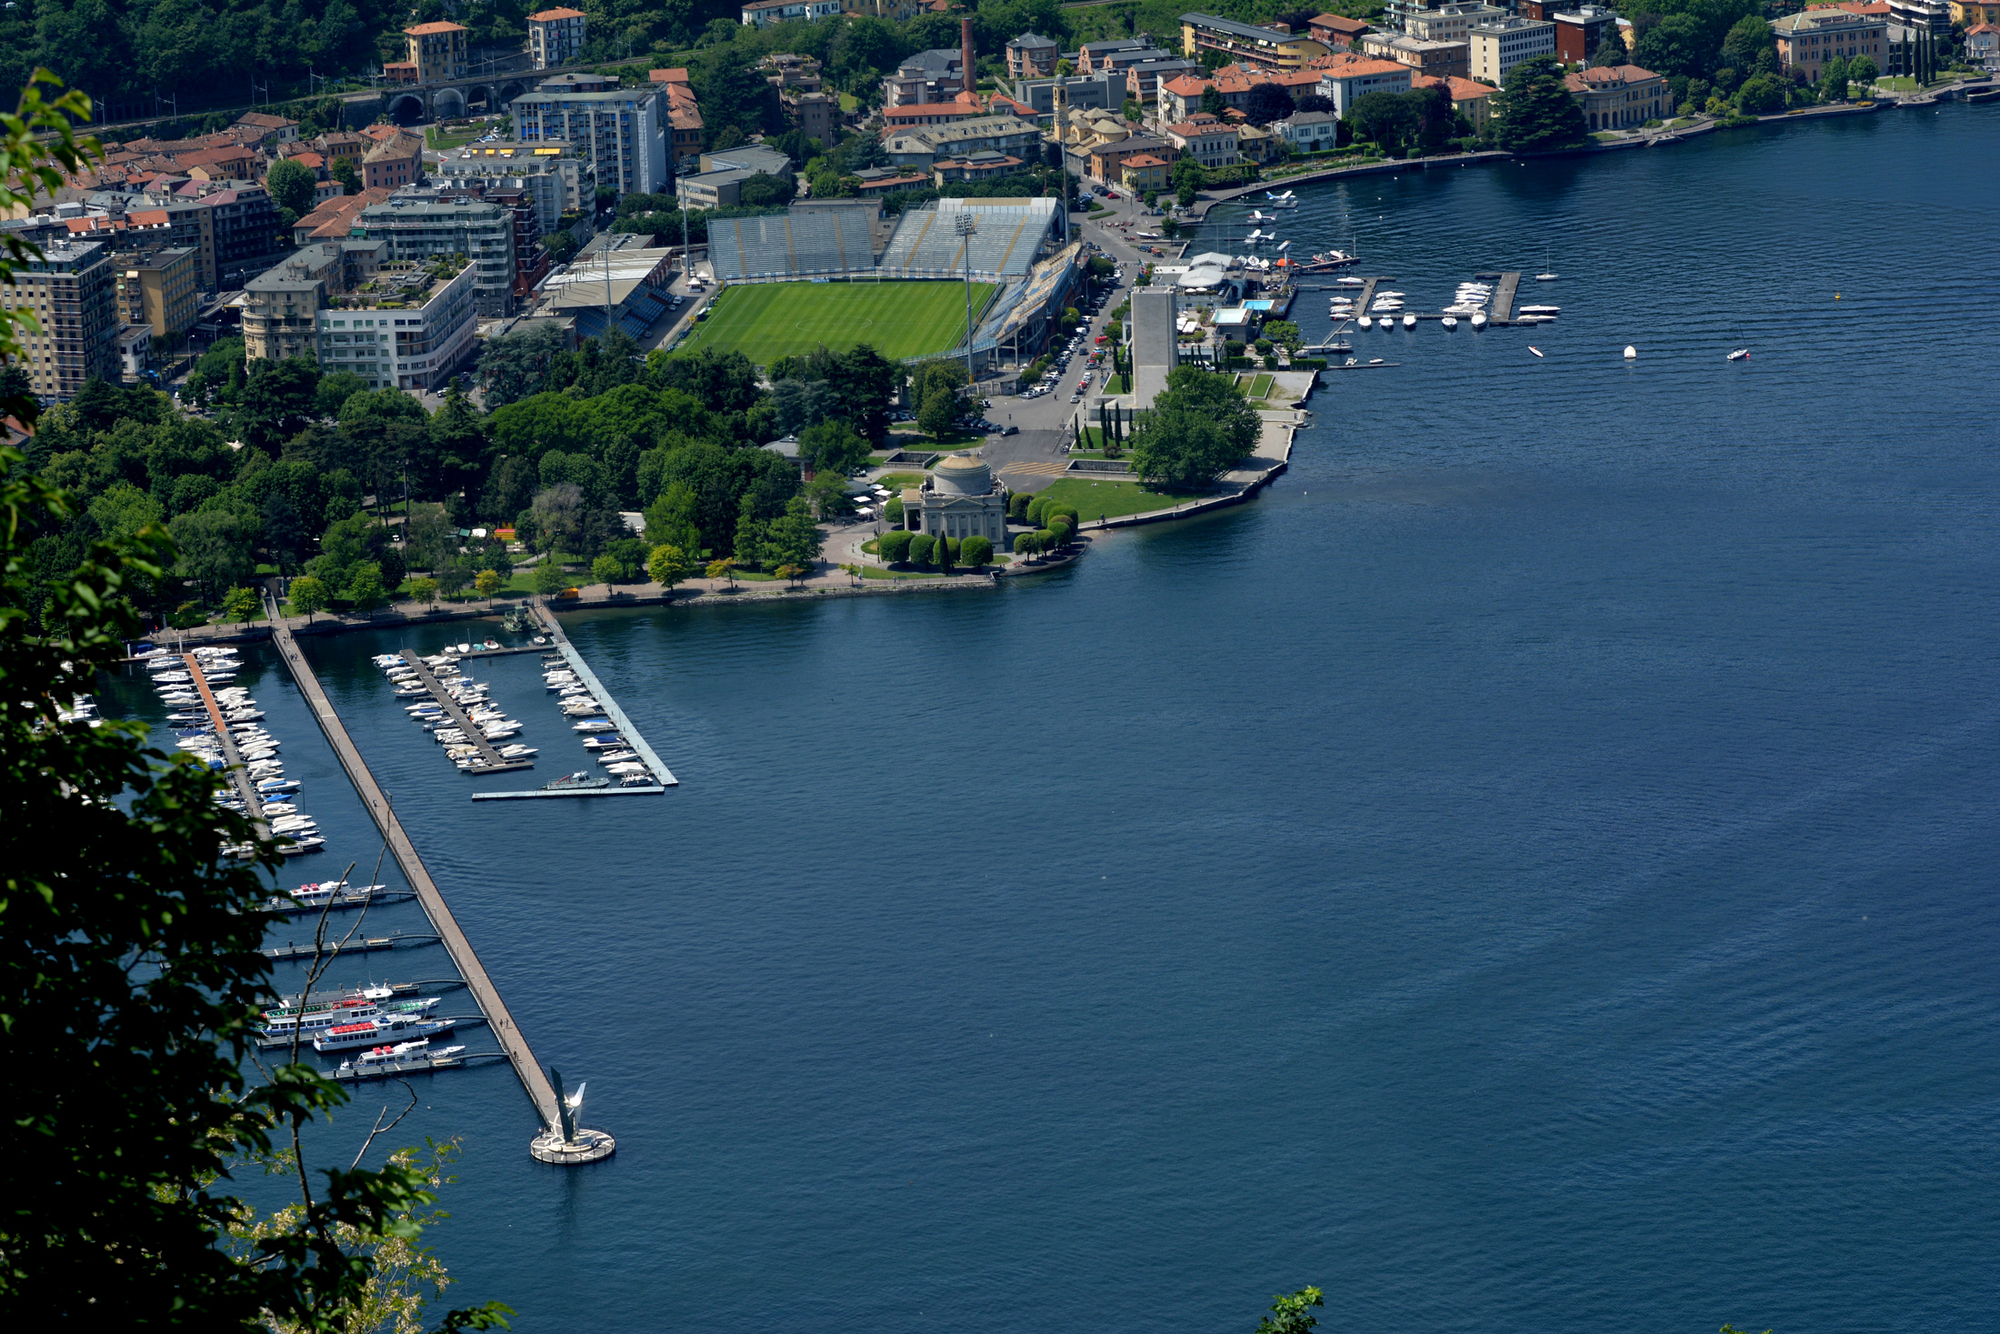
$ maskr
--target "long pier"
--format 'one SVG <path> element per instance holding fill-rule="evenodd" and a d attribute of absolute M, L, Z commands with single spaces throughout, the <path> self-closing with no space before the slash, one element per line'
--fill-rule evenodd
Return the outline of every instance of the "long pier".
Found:
<path fill-rule="evenodd" d="M 182 656 L 213 724 L 228 772 L 260 839 L 270 837 L 270 828 L 262 810 L 262 802 L 248 773 L 240 751 L 236 746 L 230 729 L 206 680 L 197 656 L 191 653 Z"/>
<path fill-rule="evenodd" d="M 407 880 L 524 1086 L 544 1127 L 560 1125 L 557 1094 L 514 1021 L 476 953 L 397 818 L 291 634 L 276 615 L 266 594 L 273 641 L 376 824 L 382 831 Z"/>
<path fill-rule="evenodd" d="M 485 764 L 471 773 L 483 774 L 533 768 L 531 759 L 510 759 L 503 757 L 478 725 L 470 719 L 468 711 L 455 699 L 414 651 L 405 651 L 402 656 L 405 664 L 412 668 L 431 695 L 465 734 L 467 743 L 476 747 Z"/>
<path fill-rule="evenodd" d="M 553 614 L 538 599 L 533 605 L 534 614 L 542 622 L 558 650 L 618 729 L 618 733 L 638 755 L 661 787 L 678 786 L 678 780 L 651 748 L 571 644 Z"/>

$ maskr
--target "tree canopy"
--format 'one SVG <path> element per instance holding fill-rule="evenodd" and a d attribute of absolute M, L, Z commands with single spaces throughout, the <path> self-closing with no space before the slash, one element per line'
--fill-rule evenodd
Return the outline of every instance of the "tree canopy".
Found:
<path fill-rule="evenodd" d="M 1180 489 L 1203 487 L 1254 448 L 1260 429 L 1259 420 L 1230 377 L 1183 365 L 1170 372 L 1167 390 L 1157 396 L 1153 409 L 1139 416 L 1131 431 L 1131 467 L 1145 481 Z M 1028 518 L 1033 522 L 1038 518 L 1031 504 Z"/>
<path fill-rule="evenodd" d="M 1562 72 L 1552 57 L 1538 57 L 1523 61 L 1509 72 L 1504 87 L 1492 97 L 1496 142 L 1511 152 L 1543 152 L 1575 147 L 1588 142 L 1589 132 L 1581 106 L 1566 86 Z"/>

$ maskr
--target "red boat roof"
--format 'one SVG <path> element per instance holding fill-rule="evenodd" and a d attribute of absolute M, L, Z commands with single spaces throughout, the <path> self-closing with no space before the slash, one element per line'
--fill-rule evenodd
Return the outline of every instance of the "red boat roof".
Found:
<path fill-rule="evenodd" d="M 349 1034 L 373 1031 L 376 1026 L 373 1022 L 336 1026 L 330 1030 L 332 1034 Z"/>

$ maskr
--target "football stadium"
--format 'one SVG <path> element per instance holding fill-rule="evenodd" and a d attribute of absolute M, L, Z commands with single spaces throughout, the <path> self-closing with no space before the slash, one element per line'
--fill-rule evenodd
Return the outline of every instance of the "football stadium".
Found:
<path fill-rule="evenodd" d="M 1061 242 L 1057 200 L 1040 198 L 942 199 L 885 219 L 876 200 L 800 201 L 779 215 L 711 220 L 708 238 L 708 265 L 723 288 L 705 318 L 677 350 L 738 350 L 759 366 L 824 344 L 838 351 L 866 342 L 893 358 L 965 357 L 969 351 L 985 374 L 1026 364 L 1059 335 L 1060 314 L 1079 278 L 1080 247 Z M 964 285 L 968 267 L 973 285 L 973 327 L 967 337 Z"/>

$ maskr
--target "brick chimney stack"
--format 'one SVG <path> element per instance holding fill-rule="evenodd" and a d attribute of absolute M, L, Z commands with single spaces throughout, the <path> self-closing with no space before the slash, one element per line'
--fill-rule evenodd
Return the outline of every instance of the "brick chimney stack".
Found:
<path fill-rule="evenodd" d="M 976 92 L 976 74 L 974 60 L 974 47 L 971 18 L 965 16 L 961 21 L 962 90 L 969 100 Z"/>

